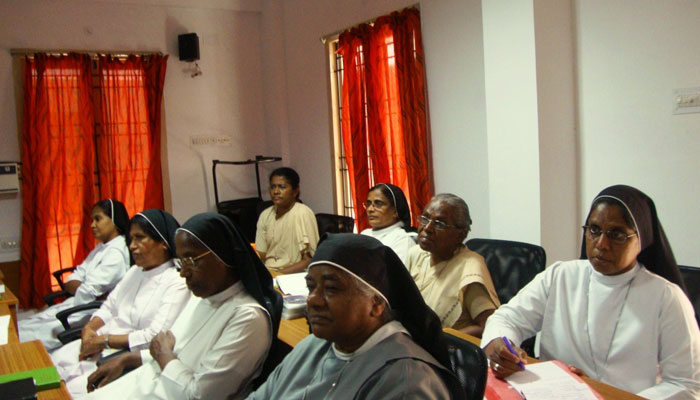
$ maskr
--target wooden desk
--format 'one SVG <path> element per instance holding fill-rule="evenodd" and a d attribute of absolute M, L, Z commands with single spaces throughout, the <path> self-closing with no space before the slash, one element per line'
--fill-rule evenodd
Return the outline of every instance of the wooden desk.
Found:
<path fill-rule="evenodd" d="M 0 346 L 0 374 L 4 374 L 18 372 L 40 368 L 53 365 L 47 352 L 41 342 L 36 340 L 29 342 Z M 51 389 L 37 392 L 38 399 L 43 400 L 57 400 L 72 399 L 62 380 L 60 388 Z"/>
<path fill-rule="evenodd" d="M 14 293 L 13 294 L 5 284 L 5 291 L 0 300 L 0 305 L 4 304 L 8 306 L 10 311 L 10 315 L 12 316 L 12 320 L 16 323 L 17 319 L 17 314 L 18 300 Z M 15 324 L 15 329 L 17 334 L 17 328 Z M 1 279 L 0 284 L 4 284 Z"/>
<path fill-rule="evenodd" d="M 587 377 L 581 377 L 584 381 L 606 399 L 615 400 L 643 400 L 643 398 L 623 390 Z M 480 339 L 475 337 L 450 328 L 444 328 L 445 332 L 461 338 L 477 345 L 480 345 Z M 528 363 L 536 363 L 541 361 L 534 358 L 528 357 Z"/>
<path fill-rule="evenodd" d="M 309 335 L 309 328 L 305 318 L 298 318 L 290 320 L 282 318 L 280 321 L 280 326 L 278 334 L 278 338 L 283 342 L 293 348 L 304 338 Z"/>
<path fill-rule="evenodd" d="M 7 304 L 0 304 L 0 316 L 10 315 L 10 322 L 8 328 L 8 344 L 14 344 L 19 343 L 17 328 L 15 319 L 11 317 L 11 312 Z"/>

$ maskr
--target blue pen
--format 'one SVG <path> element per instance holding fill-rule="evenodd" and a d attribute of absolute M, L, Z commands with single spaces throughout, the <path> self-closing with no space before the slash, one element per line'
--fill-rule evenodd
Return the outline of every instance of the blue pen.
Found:
<path fill-rule="evenodd" d="M 519 356 L 516 352 L 508 338 L 504 336 L 503 335 L 502 339 L 505 344 L 507 348 L 511 353 L 519 358 Z M 520 366 L 521 370 L 525 370 L 525 367 L 522 361 L 519 361 L 518 364 Z"/>

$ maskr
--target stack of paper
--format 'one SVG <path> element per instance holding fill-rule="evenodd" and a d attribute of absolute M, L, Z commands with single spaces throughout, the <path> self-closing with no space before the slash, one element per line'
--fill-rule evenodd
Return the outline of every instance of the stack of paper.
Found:
<path fill-rule="evenodd" d="M 278 288 L 283 294 L 283 305 L 282 318 L 291 319 L 302 317 L 306 309 L 306 298 L 308 295 L 308 291 L 305 278 L 306 274 L 305 272 L 285 275 L 280 275 L 275 278 L 276 284 Z"/>
<path fill-rule="evenodd" d="M 563 363 L 556 361 L 546 362 L 527 364 L 524 371 L 517 372 L 506 378 L 507 382 L 526 399 L 530 400 L 545 399 L 570 400 L 596 400 L 602 398 L 577 376 L 570 372 Z"/>

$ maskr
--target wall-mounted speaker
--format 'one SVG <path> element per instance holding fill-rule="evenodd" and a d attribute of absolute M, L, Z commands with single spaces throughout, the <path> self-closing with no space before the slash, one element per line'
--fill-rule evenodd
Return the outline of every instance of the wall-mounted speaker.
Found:
<path fill-rule="evenodd" d="M 196 33 L 189 33 L 187 34 L 182 34 L 178 36 L 178 40 L 179 58 L 182 61 L 186 61 L 190 62 L 194 61 L 199 60 L 200 56 L 199 49 L 199 42 L 198 37 Z"/>

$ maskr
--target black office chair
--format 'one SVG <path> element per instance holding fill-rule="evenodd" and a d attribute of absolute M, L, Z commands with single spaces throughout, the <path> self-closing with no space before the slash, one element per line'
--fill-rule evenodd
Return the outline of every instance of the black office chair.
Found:
<path fill-rule="evenodd" d="M 85 317 L 81 323 L 71 324 L 68 319 L 71 315 L 81 311 L 93 309 L 96 310 L 100 308 L 103 302 L 102 300 L 96 300 L 91 302 L 66 309 L 57 313 L 56 317 L 62 324 L 65 330 L 57 334 L 57 338 L 64 344 L 80 338 L 81 334 L 82 328 L 91 317 Z"/>
<path fill-rule="evenodd" d="M 58 284 L 59 284 L 60 290 L 56 292 L 53 292 L 45 296 L 44 299 L 47 305 L 51 306 L 55 304 L 57 299 L 61 298 L 65 299 L 72 296 L 65 288 L 65 283 L 63 279 L 63 276 L 68 273 L 74 271 L 77 267 L 68 267 L 53 272 L 52 274 L 55 278 Z"/>
<path fill-rule="evenodd" d="M 491 239 L 471 239 L 466 242 L 468 248 L 480 254 L 484 259 L 501 303 L 505 304 L 523 287 L 533 279 L 535 275 L 544 270 L 546 266 L 546 252 L 541 246 L 520 242 Z"/>
<path fill-rule="evenodd" d="M 319 237 L 326 233 L 352 233 L 354 228 L 354 218 L 340 215 L 321 213 L 316 214 Z"/>
<path fill-rule="evenodd" d="M 443 336 L 444 340 L 447 345 L 452 370 L 458 378 L 466 394 L 466 399 L 482 399 L 485 391 L 487 378 L 487 359 L 482 349 L 478 346 L 468 341 L 451 334 L 443 332 Z"/>
<path fill-rule="evenodd" d="M 679 265 L 682 277 L 686 287 L 689 298 L 694 307 L 696 319 L 700 327 L 700 268 L 688 266 Z"/>

